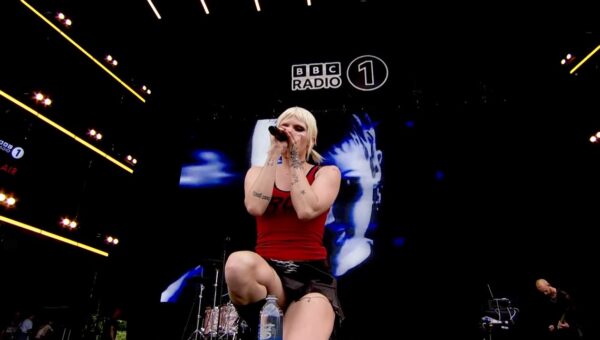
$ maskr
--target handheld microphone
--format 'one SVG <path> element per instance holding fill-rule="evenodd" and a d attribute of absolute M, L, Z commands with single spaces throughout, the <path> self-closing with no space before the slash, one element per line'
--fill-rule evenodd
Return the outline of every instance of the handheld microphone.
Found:
<path fill-rule="evenodd" d="M 269 131 L 277 140 L 282 141 L 287 141 L 288 139 L 288 138 L 287 134 L 275 126 L 269 126 L 268 129 Z"/>

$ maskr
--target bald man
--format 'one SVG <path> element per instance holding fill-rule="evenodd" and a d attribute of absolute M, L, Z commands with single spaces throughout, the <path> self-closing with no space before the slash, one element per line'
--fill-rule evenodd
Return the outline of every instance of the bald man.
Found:
<path fill-rule="evenodd" d="M 579 328 L 575 319 L 575 307 L 573 301 L 568 293 L 551 285 L 546 279 L 540 278 L 535 281 L 537 290 L 545 296 L 546 296 L 548 305 L 546 309 L 546 314 L 544 319 L 548 326 L 548 330 L 552 335 L 561 339 L 582 339 L 582 333 L 580 328 Z"/>

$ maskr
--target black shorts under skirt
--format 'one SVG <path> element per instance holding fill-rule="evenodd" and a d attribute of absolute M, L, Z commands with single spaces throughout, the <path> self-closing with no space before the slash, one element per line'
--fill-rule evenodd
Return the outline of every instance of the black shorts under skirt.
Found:
<path fill-rule="evenodd" d="M 337 293 L 337 280 L 330 272 L 327 261 L 285 261 L 270 259 L 266 259 L 269 264 L 273 267 L 281 279 L 286 296 L 287 301 L 297 301 L 307 294 L 314 292 L 324 295 L 330 302 L 336 315 L 336 329 L 340 326 L 344 316 Z"/>

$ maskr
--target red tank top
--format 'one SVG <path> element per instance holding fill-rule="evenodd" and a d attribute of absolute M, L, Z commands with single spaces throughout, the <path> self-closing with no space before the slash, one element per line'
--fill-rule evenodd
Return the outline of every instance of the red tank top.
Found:
<path fill-rule="evenodd" d="M 274 186 L 271 200 L 264 214 L 256 217 L 257 225 L 257 239 L 256 252 L 266 258 L 282 260 L 322 260 L 327 258 L 327 251 L 323 244 L 323 238 L 326 219 L 329 209 L 314 219 L 303 221 L 299 220 L 292 204 L 290 192 L 281 190 Z M 312 184 L 319 167 L 314 165 L 307 174 L 308 183 Z"/>

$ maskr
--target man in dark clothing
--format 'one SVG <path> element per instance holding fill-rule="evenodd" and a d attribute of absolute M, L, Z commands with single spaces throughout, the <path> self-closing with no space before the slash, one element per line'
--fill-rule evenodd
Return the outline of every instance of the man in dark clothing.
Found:
<path fill-rule="evenodd" d="M 548 332 L 552 338 L 565 339 L 582 339 L 582 332 L 580 326 L 577 321 L 576 309 L 571 296 L 565 291 L 552 286 L 547 280 L 541 278 L 536 281 L 536 289 L 547 297 L 547 305 L 545 311 L 544 320 L 547 326 Z"/>

